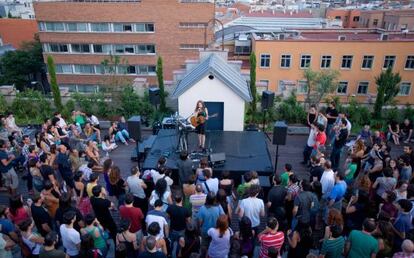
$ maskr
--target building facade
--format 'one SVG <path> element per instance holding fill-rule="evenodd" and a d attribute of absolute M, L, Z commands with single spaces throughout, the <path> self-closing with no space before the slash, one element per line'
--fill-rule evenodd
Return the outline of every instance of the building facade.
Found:
<path fill-rule="evenodd" d="M 333 20 L 341 20 L 343 28 L 357 28 L 359 25 L 359 23 L 361 12 L 359 9 L 340 9 L 342 8 L 335 9 L 331 8 L 333 9 L 328 9 L 327 8 L 325 17 L 328 19 Z"/>
<path fill-rule="evenodd" d="M 414 94 L 412 90 L 414 82 L 414 34 L 395 33 L 385 34 L 375 30 L 352 29 L 354 30 L 307 30 L 294 35 L 285 35 L 282 40 L 274 38 L 255 36 L 252 43 L 252 48 L 257 57 L 257 82 L 280 95 L 287 96 L 291 91 L 295 90 L 299 100 L 304 100 L 307 84 L 304 78 L 304 70 L 309 67 L 316 72 L 330 69 L 340 71 L 339 83 L 335 93 L 344 102 L 348 102 L 350 97 L 355 97 L 360 103 L 374 103 L 376 91 L 375 77 L 389 67 L 400 74 L 402 78 L 399 95 L 396 99 L 401 104 L 414 104 Z"/>
<path fill-rule="evenodd" d="M 197 57 L 199 48 L 204 48 L 204 38 L 205 26 L 214 14 L 214 5 L 207 0 L 201 1 L 181 0 L 160 0 L 154 1 L 146 0 L 112 1 L 99 2 L 55 1 L 36 1 L 34 6 L 39 27 L 39 37 L 43 47 L 45 57 L 49 55 L 53 56 L 56 66 L 58 83 L 71 91 L 92 92 L 111 86 L 106 82 L 109 76 L 117 76 L 132 81 L 138 78 L 143 78 L 151 85 L 156 84 L 156 65 L 158 55 L 163 58 L 164 79 L 168 82 L 172 80 L 173 71 L 181 68 L 185 60 Z M 212 37 L 212 31 L 207 30 L 207 43 Z M 107 62 L 115 57 L 119 61 Z M 101 64 L 106 61 L 106 66 Z"/>

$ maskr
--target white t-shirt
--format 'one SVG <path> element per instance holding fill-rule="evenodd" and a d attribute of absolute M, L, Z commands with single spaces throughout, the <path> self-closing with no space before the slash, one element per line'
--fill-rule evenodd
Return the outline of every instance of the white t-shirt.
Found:
<path fill-rule="evenodd" d="M 156 183 L 159 179 L 163 178 L 167 181 L 168 189 L 170 189 L 170 187 L 173 183 L 173 181 L 170 177 L 166 176 L 163 174 L 161 174 L 157 171 L 152 169 L 150 172 L 151 177 L 153 180 L 154 184 L 156 184 Z"/>
<path fill-rule="evenodd" d="M 323 173 L 320 181 L 322 186 L 322 193 L 327 197 L 329 196 L 334 186 L 335 182 L 335 176 L 333 170 L 329 169 L 331 170 L 325 170 Z"/>
<path fill-rule="evenodd" d="M 151 224 L 151 223 L 156 222 L 158 223 L 161 229 L 160 233 L 156 236 L 157 239 L 162 238 L 164 238 L 164 229 L 165 225 L 168 225 L 168 223 L 164 216 L 163 216 L 162 212 L 155 210 L 153 210 L 149 212 L 148 213 L 145 220 L 147 227 Z"/>
<path fill-rule="evenodd" d="M 81 243 L 80 235 L 79 232 L 72 228 L 68 228 L 65 223 L 60 226 L 60 231 L 63 245 L 66 250 L 66 253 L 70 256 L 75 256 L 79 254 L 79 249 L 78 251 L 77 245 Z"/>
<path fill-rule="evenodd" d="M 260 225 L 260 214 L 263 209 L 264 211 L 264 203 L 262 199 L 249 197 L 245 199 L 241 200 L 239 206 L 243 211 L 244 216 L 246 216 L 250 219 L 252 223 L 252 227 L 256 227 Z"/>
<path fill-rule="evenodd" d="M 90 176 L 93 172 L 92 169 L 87 166 L 87 164 L 84 164 L 79 167 L 79 172 L 80 170 L 83 174 L 85 180 L 88 181 L 90 180 Z"/>
<path fill-rule="evenodd" d="M 92 114 L 90 118 L 87 118 L 88 122 L 92 123 L 90 124 L 94 126 L 99 125 L 99 121 L 97 117 L 93 115 Z"/>
<path fill-rule="evenodd" d="M 209 179 L 202 183 L 202 185 L 204 193 L 208 194 L 208 192 L 210 191 L 213 192 L 215 194 L 217 194 L 219 187 L 219 180 L 216 178 L 209 178 Z M 209 190 L 207 190 L 206 183 L 207 185 Z"/>
<path fill-rule="evenodd" d="M 317 130 L 312 127 L 310 130 L 309 136 L 308 137 L 307 144 L 310 148 L 311 147 L 315 145 L 315 138 L 317 131 Z"/>

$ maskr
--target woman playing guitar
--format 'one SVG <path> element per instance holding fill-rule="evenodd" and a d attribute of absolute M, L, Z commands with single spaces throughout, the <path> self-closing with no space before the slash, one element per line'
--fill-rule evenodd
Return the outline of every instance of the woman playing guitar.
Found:
<path fill-rule="evenodd" d="M 196 132 L 198 136 L 198 140 L 199 146 L 202 149 L 206 148 L 205 147 L 205 138 L 206 140 L 205 131 L 205 123 L 207 119 L 208 121 L 208 111 L 203 101 L 199 100 L 196 105 L 195 112 L 193 113 L 193 117 L 195 117 L 197 122 L 196 128 Z"/>

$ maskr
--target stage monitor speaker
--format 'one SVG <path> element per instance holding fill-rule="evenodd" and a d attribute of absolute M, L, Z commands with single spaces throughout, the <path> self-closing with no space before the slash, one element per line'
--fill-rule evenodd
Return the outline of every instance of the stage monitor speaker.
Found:
<path fill-rule="evenodd" d="M 266 90 L 267 91 L 263 91 L 261 100 L 261 104 L 262 110 L 264 110 L 269 109 L 273 107 L 275 94 L 274 92 Z"/>
<path fill-rule="evenodd" d="M 149 100 L 151 104 L 155 106 L 156 105 L 160 104 L 160 89 L 158 88 L 149 88 Z"/>
<path fill-rule="evenodd" d="M 136 141 L 140 141 L 141 139 L 141 117 L 139 116 L 132 116 L 127 122 L 128 130 L 130 137 Z"/>
<path fill-rule="evenodd" d="M 274 125 L 273 136 L 273 144 L 278 145 L 284 145 L 286 144 L 287 132 L 288 127 L 284 121 L 276 121 Z"/>
<path fill-rule="evenodd" d="M 212 164 L 221 164 L 225 162 L 226 158 L 226 156 L 224 152 L 220 153 L 212 153 L 209 155 L 209 159 Z"/>

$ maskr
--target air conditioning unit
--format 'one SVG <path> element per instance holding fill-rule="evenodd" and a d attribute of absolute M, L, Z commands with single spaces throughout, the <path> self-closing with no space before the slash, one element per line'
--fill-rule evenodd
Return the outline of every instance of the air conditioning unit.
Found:
<path fill-rule="evenodd" d="M 346 40 L 346 36 L 344 35 L 339 35 L 338 37 L 338 41 L 345 41 Z"/>
<path fill-rule="evenodd" d="M 387 41 L 389 37 L 389 35 L 384 33 L 383 32 L 380 36 L 380 40 L 383 41 Z"/>

